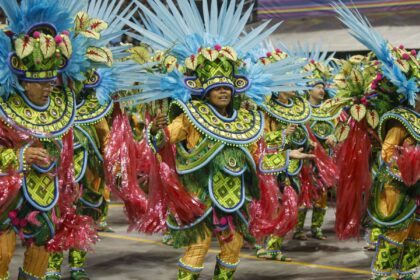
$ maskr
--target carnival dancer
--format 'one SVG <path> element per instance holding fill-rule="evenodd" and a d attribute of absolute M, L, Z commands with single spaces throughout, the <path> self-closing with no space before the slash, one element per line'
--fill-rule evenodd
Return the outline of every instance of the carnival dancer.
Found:
<path fill-rule="evenodd" d="M 351 11 L 344 4 L 340 3 L 335 8 L 340 20 L 351 29 L 352 35 L 367 47 L 374 52 L 378 61 L 376 69 L 377 73 L 371 84 L 367 106 L 375 105 L 381 117 L 379 123 L 379 134 L 381 138 L 382 146 L 381 154 L 383 162 L 376 176 L 369 198 L 369 204 L 368 213 L 373 222 L 382 232 L 378 238 L 377 246 L 372 265 L 373 279 L 418 279 L 416 272 L 420 259 L 420 225 L 418 215 L 418 200 L 420 187 L 419 180 L 420 168 L 419 157 L 419 116 L 419 62 L 415 52 L 409 52 L 402 46 L 393 48 L 379 33 L 372 29 L 367 19 L 361 16 L 357 10 Z M 352 226 L 341 228 L 347 237 L 349 232 L 356 232 L 357 228 L 353 231 Z M 366 193 L 357 195 L 366 196 Z"/>
<path fill-rule="evenodd" d="M 265 114 L 265 130 L 264 139 L 267 146 L 267 151 L 273 150 L 296 149 L 303 149 L 308 147 L 308 134 L 305 125 L 309 118 L 311 113 L 310 106 L 302 97 L 296 96 L 296 92 L 280 92 L 272 95 L 270 100 L 260 106 Z M 292 186 L 298 195 L 300 192 L 300 181 L 298 176 L 302 166 L 303 160 L 290 160 L 287 170 L 282 167 L 279 169 L 275 162 L 270 159 L 270 153 L 266 153 L 261 160 L 259 167 L 262 173 L 276 174 L 280 190 L 287 186 Z M 275 259 L 282 261 L 291 261 L 291 259 L 283 255 L 281 250 L 284 239 L 284 236 L 270 236 L 264 243 L 262 248 L 257 248 L 257 256 L 261 258 Z"/>
<path fill-rule="evenodd" d="M 308 101 L 311 107 L 311 117 L 309 121 L 309 128 L 311 136 L 311 140 L 321 146 L 316 148 L 325 150 L 325 156 L 331 156 L 333 148 L 336 142 L 334 133 L 336 124 L 341 111 L 338 111 L 331 114 L 320 107 L 325 100 L 334 96 L 333 73 L 334 69 L 330 66 L 334 53 L 328 56 L 326 51 L 322 52 L 320 47 L 315 45 L 310 50 L 306 50 L 302 45 L 299 52 L 301 57 L 306 57 L 308 63 L 304 68 L 311 71 L 314 81 L 310 83 L 311 89 L 307 91 L 307 95 Z M 321 228 L 326 214 L 328 189 L 334 186 L 338 177 L 336 173 L 331 170 L 324 170 L 328 167 L 323 165 L 323 171 L 319 169 L 314 162 L 310 162 L 304 168 L 306 169 L 302 175 L 305 179 L 305 189 L 302 193 L 298 223 L 294 235 L 295 239 L 304 240 L 308 239 L 303 229 L 308 208 L 312 205 L 312 214 L 311 231 L 312 237 L 321 240 L 327 239 Z M 330 176 L 326 176 L 326 172 L 331 172 Z M 311 199 L 306 201 L 306 195 Z"/>
<path fill-rule="evenodd" d="M 292 186 L 296 193 L 300 194 L 300 181 L 298 177 L 303 161 L 291 159 L 286 169 L 279 163 L 277 158 L 270 155 L 282 150 L 293 149 L 303 149 L 308 147 L 308 135 L 305 124 L 309 119 L 311 112 L 310 105 L 304 98 L 297 96 L 295 92 L 291 91 L 272 93 L 268 100 L 260 105 L 260 107 L 264 113 L 265 124 L 264 139 L 266 146 L 267 152 L 263 154 L 259 162 L 259 168 L 262 173 L 276 175 L 280 191 L 286 186 Z M 291 261 L 291 259 L 283 255 L 281 250 L 284 238 L 284 236 L 275 236 L 273 235 L 263 241 L 264 246 L 256 245 L 257 249 L 257 256 L 261 258 L 274 259 L 281 261 Z M 255 63 L 259 62 L 266 65 L 289 57 L 287 53 L 277 48 L 275 49 L 272 43 L 266 42 L 264 55 L 255 59 Z M 262 51 L 257 49 L 249 56 L 254 56 Z M 266 50 L 270 47 L 270 51 Z"/>
<path fill-rule="evenodd" d="M 123 2 L 116 3 L 105 0 L 92 1 L 76 15 L 70 38 L 72 42 L 74 52 L 80 55 L 80 59 L 73 60 L 67 70 L 63 72 L 63 80 L 70 82 L 76 93 L 76 114 L 74 126 L 75 130 L 74 152 L 75 180 L 81 185 L 82 193 L 76 204 L 78 213 L 91 217 L 98 224 L 106 214 L 108 207 L 106 199 L 105 170 L 103 162 L 103 157 L 110 133 L 110 129 L 106 117 L 112 113 L 113 106 L 112 95 L 121 90 L 135 89 L 133 78 L 138 76 L 141 67 L 132 61 L 120 58 L 129 57 L 128 46 L 107 48 L 106 46 L 110 40 L 123 34 L 122 28 L 123 24 L 119 17 L 130 18 L 134 12 L 130 6 L 119 12 Z M 75 280 L 90 279 L 85 269 L 87 251 L 74 248 L 70 248 L 69 255 L 70 277 Z M 52 280 L 61 278 L 61 268 L 64 256 L 62 251 L 51 254 L 46 279 Z M 97 8 L 107 6 L 107 10 Z M 119 58 L 120 62 L 113 61 Z"/>
<path fill-rule="evenodd" d="M 139 3 L 140 8 L 159 27 L 157 31 L 151 32 L 131 22 L 126 23 L 139 34 L 129 34 L 134 38 L 146 42 L 156 49 L 166 49 L 176 57 L 182 72 L 177 69 L 168 74 L 152 73 L 138 77 L 143 89 L 142 93 L 129 97 L 136 102 L 146 102 L 170 97 L 174 99 L 169 109 L 169 126 L 164 115 L 160 113 L 147 132 L 151 145 L 162 157 L 163 161 L 159 163 L 160 174 L 165 183 L 165 202 L 170 211 L 167 220 L 167 225 L 173 237 L 174 246 L 187 246 L 186 252 L 179 262 L 178 279 L 198 279 L 205 257 L 210 246 L 212 232 L 216 233 L 222 251 L 217 257 L 214 279 L 232 279 L 239 262 L 239 254 L 244 238 L 252 239 L 254 235 L 264 235 L 267 229 L 261 230 L 263 219 L 252 219 L 252 215 L 266 215 L 263 211 L 256 211 L 261 205 L 257 199 L 278 203 L 278 192 L 273 195 L 260 191 L 253 154 L 258 140 L 262 135 L 264 127 L 262 114 L 256 110 L 234 109 L 232 102 L 235 95 L 244 93 L 259 103 L 270 90 L 299 89 L 296 82 L 303 82 L 307 73 L 291 74 L 303 64 L 288 58 L 265 68 L 260 64 L 244 63 L 238 51 L 245 53 L 266 38 L 278 25 L 264 31 L 266 23 L 246 35 L 240 36 L 252 8 L 242 15 L 243 0 L 237 8 L 235 1 L 218 7 L 217 1 L 211 1 L 210 15 L 207 1 L 203 1 L 203 19 L 194 1 L 180 0 L 178 7 L 171 5 L 167 7 L 158 1 L 149 3 L 153 12 Z M 287 168 L 288 158 L 309 156 L 298 150 L 278 152 L 277 156 Z M 284 192 L 289 195 L 293 205 L 297 205 L 296 197 L 290 189 Z M 176 144 L 176 159 L 171 159 L 172 154 L 170 144 Z M 254 199 L 253 206 L 248 209 L 249 201 Z M 278 216 L 269 212 L 270 219 Z M 284 218 L 290 214 L 283 211 Z M 274 224 L 272 232 L 279 226 Z"/>
<path fill-rule="evenodd" d="M 78 217 L 72 204 L 78 193 L 72 174 L 73 138 L 72 127 L 76 111 L 74 95 L 70 89 L 64 86 L 56 87 L 57 74 L 64 70 L 70 61 L 72 54 L 68 30 L 71 26 L 72 19 L 83 3 L 71 1 L 39 1 L 22 1 L 20 5 L 15 1 L 1 1 L 0 4 L 8 19 L 7 29 L 0 32 L 1 60 L 0 145 L 1 164 L 0 219 L 1 224 L 0 241 L 1 248 L 0 263 L 0 279 L 8 279 L 8 267 L 15 248 L 16 234 L 24 241 L 26 247 L 23 267 L 20 268 L 18 279 L 43 279 L 45 274 L 48 262 L 49 250 L 58 250 L 73 246 L 87 249 L 94 232 L 92 221 L 86 217 Z"/>

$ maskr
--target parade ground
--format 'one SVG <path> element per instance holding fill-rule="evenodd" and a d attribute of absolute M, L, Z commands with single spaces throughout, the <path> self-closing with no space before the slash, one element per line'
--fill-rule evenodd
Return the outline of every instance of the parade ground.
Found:
<path fill-rule="evenodd" d="M 372 258 L 373 252 L 367 252 L 363 250 L 364 240 L 338 241 L 333 234 L 334 223 L 334 208 L 329 207 L 324 228 L 328 238 L 325 242 L 310 238 L 306 241 L 291 240 L 290 236 L 284 243 L 284 255 L 293 258 L 293 262 L 283 262 L 262 260 L 255 257 L 254 249 L 243 248 L 241 255 L 241 263 L 235 276 L 236 280 L 280 279 L 284 280 L 317 279 L 323 280 L 336 279 L 369 279 L 370 262 Z M 122 205 L 113 203 L 110 208 L 109 222 L 114 231 L 113 233 L 100 233 L 101 240 L 89 255 L 87 262 L 87 269 L 91 279 L 114 280 L 136 279 L 141 280 L 159 280 L 176 279 L 177 261 L 184 249 L 175 249 L 162 244 L 160 235 L 152 236 L 134 233 L 127 233 L 127 227 Z M 205 262 L 205 268 L 202 273 L 200 279 L 211 279 L 215 262 L 215 258 L 218 253 L 218 243 L 214 241 Z M 18 267 L 22 261 L 24 249 L 18 246 L 10 268 L 11 279 L 16 279 Z M 70 280 L 66 260 L 63 266 L 63 280 Z M 305 226 L 309 229 L 311 212 L 308 212 Z"/>

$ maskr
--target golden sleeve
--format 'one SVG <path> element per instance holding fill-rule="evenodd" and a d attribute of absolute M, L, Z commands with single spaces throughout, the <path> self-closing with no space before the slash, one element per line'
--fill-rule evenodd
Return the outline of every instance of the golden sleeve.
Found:
<path fill-rule="evenodd" d="M 188 134 L 189 122 L 187 118 L 186 118 L 184 114 L 182 114 L 177 117 L 169 124 L 167 128 L 169 133 L 169 140 L 171 144 L 172 144 L 183 141 L 187 138 Z"/>
<path fill-rule="evenodd" d="M 99 122 L 95 124 L 95 129 L 99 139 L 100 147 L 100 148 L 103 154 L 104 152 L 105 147 L 108 142 L 110 133 L 110 129 L 108 124 L 105 118 Z"/>
<path fill-rule="evenodd" d="M 401 146 L 408 134 L 408 133 L 405 128 L 400 125 L 396 125 L 389 129 L 386 135 L 382 145 L 382 152 L 381 150 L 382 157 L 384 161 L 389 163 L 390 162 L 395 150 L 396 145 L 397 146 Z"/>

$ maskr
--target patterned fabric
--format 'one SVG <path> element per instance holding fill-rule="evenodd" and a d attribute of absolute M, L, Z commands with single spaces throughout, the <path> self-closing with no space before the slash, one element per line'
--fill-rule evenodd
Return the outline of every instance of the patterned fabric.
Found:
<path fill-rule="evenodd" d="M 417 268 L 420 264 L 420 240 L 406 240 L 404 243 L 404 247 L 399 267 L 399 270 L 400 274 L 411 273 L 415 273 Z"/>
<path fill-rule="evenodd" d="M 397 243 L 391 242 L 381 235 L 378 241 L 377 250 L 375 256 L 373 260 L 373 272 L 380 274 L 390 274 L 397 266 L 403 249 L 403 245 Z"/>
<path fill-rule="evenodd" d="M 37 110 L 31 106 L 25 95 L 17 94 L 12 95 L 5 103 L 2 98 L 0 101 L 0 111 L 6 118 L 10 118 L 19 125 L 33 131 L 35 135 L 40 138 L 60 137 L 70 128 L 75 115 L 75 102 L 73 93 L 68 89 L 55 88 L 48 99 L 50 100 L 45 110 Z"/>
<path fill-rule="evenodd" d="M 226 175 L 222 172 L 218 171 L 214 175 L 212 179 L 213 183 L 212 184 L 212 192 L 217 203 L 226 209 L 232 209 L 238 207 L 242 200 L 245 195 L 242 191 L 242 186 L 241 177 L 235 177 L 230 175 Z"/>
<path fill-rule="evenodd" d="M 2 147 L 0 147 L 0 164 L 1 162 L 0 172 L 5 172 L 8 170 L 5 168 L 15 168 L 17 169 L 19 165 L 19 160 L 17 155 L 16 154 L 15 150 L 11 149 L 5 149 Z"/>
<path fill-rule="evenodd" d="M 407 130 L 410 134 L 416 141 L 420 141 L 420 117 L 419 113 L 407 108 L 401 107 L 390 111 L 385 114 L 381 117 L 379 130 L 381 139 L 383 140 L 385 136 L 387 129 L 387 124 L 389 120 L 395 120 L 401 123 Z"/>
<path fill-rule="evenodd" d="M 265 173 L 276 174 L 277 174 L 284 171 L 288 166 L 288 157 L 285 152 L 279 152 L 281 153 L 266 154 L 261 158 L 260 167 L 261 171 Z"/>
<path fill-rule="evenodd" d="M 84 149 L 76 149 L 74 153 L 74 160 L 73 158 L 74 164 L 74 176 L 76 179 L 76 181 L 79 181 L 83 175 L 82 173 L 84 170 L 83 171 L 83 166 L 85 158 L 85 154 L 83 150 Z"/>
<path fill-rule="evenodd" d="M 217 262 L 215 268 L 214 273 L 213 280 L 229 280 L 233 279 L 234 274 L 236 270 L 236 269 L 227 268 L 221 265 L 220 262 Z"/>
<path fill-rule="evenodd" d="M 218 153 L 223 148 L 224 144 L 220 142 L 216 142 L 209 139 L 205 139 L 199 142 L 198 144 L 193 150 L 187 151 L 182 143 L 179 143 L 175 146 L 177 147 L 176 164 L 178 173 L 182 173 L 187 172 L 195 168 L 198 168 L 207 162 L 209 158 L 215 157 Z"/>
<path fill-rule="evenodd" d="M 290 104 L 283 104 L 280 102 L 273 96 L 269 101 L 261 105 L 261 108 L 266 112 L 272 117 L 277 120 L 281 122 L 294 123 L 303 123 L 310 119 L 311 112 L 311 106 L 307 101 L 300 97 L 294 97 L 290 99 Z"/>
<path fill-rule="evenodd" d="M 298 222 L 296 227 L 295 234 L 298 233 L 303 233 L 303 229 L 306 216 L 307 212 L 307 208 L 300 208 L 298 212 Z"/>
<path fill-rule="evenodd" d="M 26 188 L 28 196 L 27 199 L 31 202 L 32 200 L 35 204 L 34 206 L 43 208 L 46 207 L 51 207 L 56 199 L 58 194 L 56 190 L 57 186 L 55 186 L 54 178 L 47 174 L 40 174 L 34 171 L 30 171 L 25 178 L 26 184 L 25 190 Z"/>
<path fill-rule="evenodd" d="M 61 268 L 64 258 L 64 256 L 62 252 L 57 252 L 59 253 L 50 253 L 47 271 L 47 275 L 52 274 L 60 273 L 61 272 Z"/>
<path fill-rule="evenodd" d="M 180 280 L 195 280 L 199 279 L 199 277 L 200 273 L 194 273 L 190 271 L 180 268 L 178 270 L 178 275 L 177 279 Z"/>
<path fill-rule="evenodd" d="M 88 94 L 83 101 L 79 107 L 78 105 L 75 121 L 76 124 L 87 124 L 97 122 L 104 118 L 112 112 L 113 104 L 111 101 L 107 102 L 103 105 L 100 104 L 95 94 Z"/>
<path fill-rule="evenodd" d="M 314 229 L 321 228 L 324 221 L 324 219 L 326 212 L 326 208 L 320 208 L 314 207 L 313 210 L 312 220 L 312 224 L 311 228 Z"/>
<path fill-rule="evenodd" d="M 85 251 L 70 249 L 69 254 L 69 264 L 72 269 L 76 269 L 76 270 L 84 267 L 85 263 L 86 257 L 87 252 Z"/>
<path fill-rule="evenodd" d="M 219 115 L 215 109 L 205 102 L 199 101 L 193 101 L 185 103 L 179 100 L 171 103 L 170 114 L 170 119 L 171 121 L 177 117 L 183 111 L 198 130 L 210 139 L 221 141 L 224 143 L 232 145 L 247 145 L 255 142 L 261 137 L 263 130 L 263 117 L 259 111 L 250 111 L 243 109 L 234 112 L 233 116 L 227 120 L 227 119 Z"/>
<path fill-rule="evenodd" d="M 284 239 L 284 237 L 272 236 L 270 236 L 267 241 L 266 244 L 266 249 L 271 250 L 281 250 Z"/>

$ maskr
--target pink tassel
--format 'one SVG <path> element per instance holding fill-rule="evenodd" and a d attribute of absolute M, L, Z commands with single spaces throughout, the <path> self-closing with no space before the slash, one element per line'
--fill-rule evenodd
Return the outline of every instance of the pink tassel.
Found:
<path fill-rule="evenodd" d="M 122 112 L 118 104 L 114 104 L 114 119 L 109 139 L 110 139 L 105 151 L 104 159 L 105 173 L 107 184 L 111 189 L 125 204 L 125 212 L 129 221 L 129 230 L 138 228 L 138 224 L 141 220 L 147 209 L 147 199 L 145 194 L 138 185 L 137 173 L 136 156 L 138 153 L 132 134 L 131 128 L 126 114 Z"/>
<path fill-rule="evenodd" d="M 148 182 L 148 201 L 149 199 L 148 208 L 146 214 L 142 218 L 142 220 L 139 226 L 138 230 L 142 232 L 151 234 L 152 233 L 162 232 L 166 231 L 167 199 L 164 190 L 164 186 L 161 177 L 159 173 L 159 163 L 157 159 L 153 154 L 151 148 L 147 145 L 143 145 L 143 157 L 140 157 L 139 161 L 148 166 L 147 174 Z M 142 169 L 144 173 L 147 170 Z M 145 142 L 143 139 L 143 143 Z"/>
<path fill-rule="evenodd" d="M 59 252 L 67 250 L 71 248 L 88 251 L 91 250 L 91 246 L 96 243 L 99 239 L 97 235 L 96 230 L 93 226 L 94 222 L 92 218 L 87 216 L 81 216 L 76 214 L 75 209 L 72 211 L 67 213 L 61 218 L 59 230 L 56 233 L 53 239 L 50 240 L 47 245 L 47 250 L 51 252 Z"/>
<path fill-rule="evenodd" d="M 340 171 L 340 176 L 337 188 L 337 199 L 336 222 L 335 226 L 336 234 L 339 239 L 347 239 L 353 237 L 359 237 L 362 216 L 366 213 L 367 203 L 369 198 L 370 188 L 372 181 L 369 164 L 369 159 L 371 151 L 371 142 L 367 130 L 367 126 L 365 122 L 354 122 L 351 125 L 351 130 L 348 137 L 343 144 L 340 152 L 338 164 Z"/>
<path fill-rule="evenodd" d="M 98 240 L 94 222 L 91 217 L 77 215 L 74 203 L 79 197 L 81 193 L 77 185 L 74 180 L 73 157 L 73 131 L 71 130 L 62 138 L 63 146 L 61 154 L 61 164 L 60 162 L 58 173 L 60 185 L 60 197 L 58 203 L 60 211 L 60 217 L 57 222 L 56 227 L 56 234 L 48 243 L 46 248 L 50 251 L 64 251 L 73 248 L 81 250 L 89 250 L 94 243 Z M 53 211 L 53 220 L 57 220 L 57 217 L 54 218 L 55 214 Z"/>
<path fill-rule="evenodd" d="M 408 187 L 412 186 L 417 183 L 420 178 L 420 146 L 415 146 L 405 145 L 396 150 L 395 155 L 397 159 L 397 164 L 402 178 L 404 182 Z"/>
<path fill-rule="evenodd" d="M 332 158 L 328 156 L 326 152 L 313 133 L 308 124 L 307 126 L 308 131 L 311 140 L 315 143 L 315 147 L 313 153 L 316 157 L 314 160 L 318 170 L 318 174 L 322 181 L 322 185 L 328 188 L 335 186 L 339 177 L 339 171 L 337 167 Z"/>
<path fill-rule="evenodd" d="M 166 189 L 166 194 L 168 201 L 168 206 L 172 213 L 179 223 L 184 224 L 188 224 L 194 221 L 195 218 L 203 215 L 204 213 L 205 206 L 198 198 L 192 197 L 190 193 L 188 193 L 179 181 L 175 170 L 171 169 L 165 162 L 160 162 L 160 173 L 161 177 Z"/>
<path fill-rule="evenodd" d="M 26 220 L 30 223 L 37 226 L 40 226 L 40 223 L 36 217 L 39 213 L 39 211 L 33 211 L 27 215 Z"/>
<path fill-rule="evenodd" d="M 307 208 L 312 207 L 312 201 L 311 196 L 312 198 L 311 192 L 313 187 L 313 183 L 311 179 L 310 172 L 310 165 L 304 164 L 302 168 L 299 177 L 300 175 L 301 187 L 301 193 L 299 199 L 299 205 L 303 205 Z"/>

